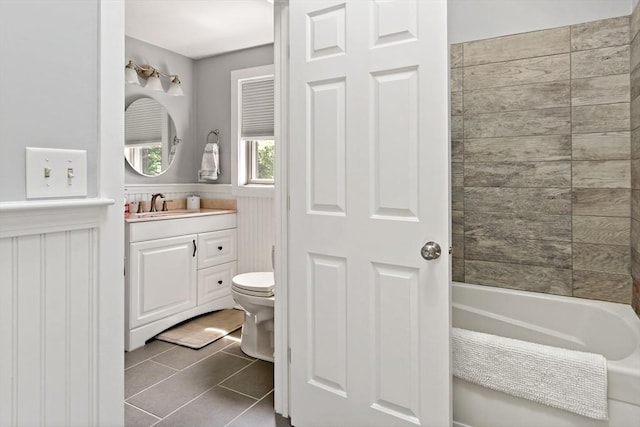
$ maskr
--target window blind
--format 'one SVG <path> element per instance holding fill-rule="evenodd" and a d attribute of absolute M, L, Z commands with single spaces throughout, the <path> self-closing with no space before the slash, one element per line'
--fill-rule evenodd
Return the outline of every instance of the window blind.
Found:
<path fill-rule="evenodd" d="M 272 136 L 274 135 L 274 80 L 272 76 L 266 79 L 246 81 L 241 83 L 241 97 L 242 101 L 241 122 L 241 138 Z"/>
<path fill-rule="evenodd" d="M 162 142 L 163 117 L 166 113 L 163 106 L 151 99 L 141 98 L 135 102 L 133 108 L 128 108 L 126 112 L 125 131 L 125 140 L 127 144 L 137 144 L 157 142 Z"/>

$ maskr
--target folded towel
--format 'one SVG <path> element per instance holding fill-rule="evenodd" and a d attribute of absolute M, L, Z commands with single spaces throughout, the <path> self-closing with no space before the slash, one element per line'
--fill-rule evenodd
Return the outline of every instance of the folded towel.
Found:
<path fill-rule="evenodd" d="M 608 420 L 607 403 L 607 373 L 606 360 L 602 355 L 570 350 L 461 329 L 453 328 L 452 339 L 453 375 L 464 380 L 498 391 L 599 420 Z"/>
<path fill-rule="evenodd" d="M 219 161 L 219 151 L 218 144 L 214 142 L 206 144 L 203 155 L 201 163 L 201 169 L 199 174 L 201 179 L 210 180 L 217 180 L 220 174 Z"/>

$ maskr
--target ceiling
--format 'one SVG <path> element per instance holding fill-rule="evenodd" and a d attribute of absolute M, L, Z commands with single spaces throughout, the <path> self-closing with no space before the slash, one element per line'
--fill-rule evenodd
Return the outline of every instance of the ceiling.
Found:
<path fill-rule="evenodd" d="M 273 43 L 273 0 L 125 0 L 125 35 L 167 49 L 193 59 L 198 59 L 241 49 Z"/>

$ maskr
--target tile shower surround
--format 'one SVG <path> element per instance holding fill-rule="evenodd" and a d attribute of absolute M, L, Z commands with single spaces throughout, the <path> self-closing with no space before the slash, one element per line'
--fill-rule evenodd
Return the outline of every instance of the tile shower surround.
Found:
<path fill-rule="evenodd" d="M 570 26 L 451 45 L 451 122 L 453 279 L 459 281 L 632 304 L 632 265 L 636 280 L 634 294 L 637 301 L 640 275 L 639 223 L 640 138 L 640 66 L 640 38 L 636 46 L 637 20 L 626 16 Z"/>

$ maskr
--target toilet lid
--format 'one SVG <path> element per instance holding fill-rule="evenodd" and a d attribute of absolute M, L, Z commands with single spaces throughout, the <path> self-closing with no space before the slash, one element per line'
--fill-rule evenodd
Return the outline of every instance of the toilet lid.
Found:
<path fill-rule="evenodd" d="M 274 296 L 274 289 L 275 285 L 273 272 L 253 272 L 251 273 L 246 273 L 235 276 L 232 279 L 232 286 L 238 291 L 249 295 L 260 296 Z"/>

